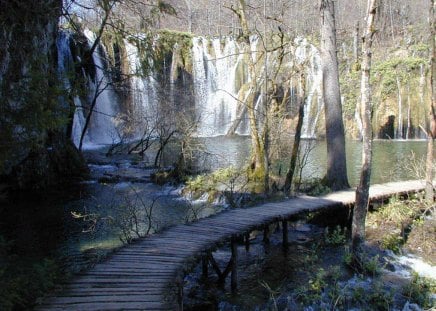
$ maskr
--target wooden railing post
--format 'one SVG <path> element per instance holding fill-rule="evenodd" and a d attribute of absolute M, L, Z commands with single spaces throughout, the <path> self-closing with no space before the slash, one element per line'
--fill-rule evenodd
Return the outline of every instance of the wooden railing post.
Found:
<path fill-rule="evenodd" d="M 203 279 L 207 279 L 208 277 L 208 269 L 209 259 L 209 255 L 207 254 L 203 256 L 202 261 L 202 277 Z"/>
<path fill-rule="evenodd" d="M 249 252 L 250 248 L 250 233 L 247 233 L 245 236 L 245 246 L 246 252 Z"/>
<path fill-rule="evenodd" d="M 237 242 L 235 238 L 232 238 L 231 243 L 231 250 L 232 254 L 231 259 L 231 291 L 233 294 L 236 293 L 237 289 L 237 262 L 238 258 L 237 251 Z"/>
<path fill-rule="evenodd" d="M 269 243 L 269 236 L 270 232 L 269 225 L 266 225 L 264 228 L 263 242 L 268 243 Z"/>
<path fill-rule="evenodd" d="M 177 297 L 178 311 L 183 311 L 184 307 L 183 302 L 183 278 L 177 282 L 177 288 L 178 286 L 177 293 Z"/>
<path fill-rule="evenodd" d="M 283 242 L 283 247 L 286 248 L 288 247 L 288 224 L 287 220 L 283 220 L 282 223 L 282 227 L 283 239 L 282 244 Z"/>

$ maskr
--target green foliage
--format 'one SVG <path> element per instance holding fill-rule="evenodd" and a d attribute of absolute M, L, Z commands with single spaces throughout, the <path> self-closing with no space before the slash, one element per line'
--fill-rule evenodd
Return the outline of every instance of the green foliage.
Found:
<path fill-rule="evenodd" d="M 383 224 L 389 223 L 391 224 L 400 230 L 406 225 L 413 222 L 415 218 L 420 215 L 422 207 L 421 203 L 417 200 L 402 201 L 395 197 L 390 199 L 389 203 L 383 206 L 376 211 L 368 214 L 368 225 L 377 227 Z"/>
<path fill-rule="evenodd" d="M 323 290 L 327 286 L 326 279 L 327 274 L 325 270 L 321 268 L 317 272 L 308 282 L 308 283 L 296 289 L 296 297 L 299 302 L 304 305 L 314 304 L 318 303 L 321 299 Z"/>
<path fill-rule="evenodd" d="M 320 245 L 317 243 L 314 244 L 312 244 L 310 249 L 308 249 L 306 254 L 304 256 L 304 260 L 303 260 L 306 265 L 312 265 L 319 261 L 319 256 L 320 248 L 319 250 Z"/>
<path fill-rule="evenodd" d="M 387 288 L 381 280 L 375 279 L 369 281 L 365 278 L 359 278 L 364 284 L 345 282 L 340 282 L 343 272 L 340 266 L 330 266 L 326 271 L 322 268 L 316 271 L 307 283 L 297 288 L 295 292 L 295 298 L 303 307 L 315 307 L 316 310 L 346 310 L 355 309 L 368 311 L 373 310 L 391 310 L 394 302 L 394 290 Z"/>
<path fill-rule="evenodd" d="M 381 242 L 381 246 L 385 249 L 388 249 L 392 251 L 396 254 L 400 254 L 401 252 L 401 248 L 404 243 L 404 239 L 396 234 L 389 234 L 385 236 L 384 236 Z"/>
<path fill-rule="evenodd" d="M 341 93 L 344 96 L 343 109 L 344 116 L 348 118 L 353 118 L 356 105 L 359 100 L 360 96 L 360 80 L 361 76 L 360 69 L 360 65 L 356 64 L 355 68 L 349 72 L 346 73 L 340 76 Z"/>
<path fill-rule="evenodd" d="M 364 301 L 364 306 L 365 304 L 364 310 L 387 310 L 385 311 L 391 310 L 393 304 L 394 298 L 394 294 L 393 289 L 389 290 L 384 287 L 383 283 L 379 282 L 374 282 L 370 291 L 366 293 L 366 298 Z"/>
<path fill-rule="evenodd" d="M 211 183 L 211 179 L 208 178 L 207 175 L 200 175 L 193 177 L 189 178 L 186 182 L 186 189 L 191 192 L 195 193 L 202 192 L 207 192 L 213 189 L 214 185 Z"/>
<path fill-rule="evenodd" d="M 346 227 L 342 228 L 338 225 L 332 230 L 334 231 L 330 231 L 328 227 L 326 227 L 325 232 L 325 242 L 329 245 L 342 245 L 346 242 L 347 238 L 347 229 Z"/>
<path fill-rule="evenodd" d="M 38 148 L 44 147 L 47 139 L 48 132 L 59 130 L 67 124 L 68 118 L 69 107 L 61 107 L 59 100 L 64 91 L 60 85 L 56 75 L 43 71 L 45 59 L 39 58 L 31 62 L 30 67 L 27 74 L 21 77 L 15 77 L 16 81 L 13 82 L 7 79 L 3 80 L 0 89 L 1 96 L 0 103 L 1 110 L 0 117 L 0 131 L 2 134 L 2 141 L 0 144 L 0 171 L 4 170 L 4 166 L 17 161 L 16 157 L 25 150 L 38 150 Z M 15 69 L 21 71 L 20 67 Z"/>
<path fill-rule="evenodd" d="M 54 286 L 61 278 L 60 268 L 56 262 L 47 258 L 37 259 L 39 258 L 22 258 L 12 253 L 13 247 L 13 243 L 0 236 L 0 310 L 14 310 L 27 308 L 34 303 L 35 299 L 41 296 Z"/>
<path fill-rule="evenodd" d="M 430 50 L 430 46 L 426 43 L 420 42 L 411 46 L 410 48 L 412 52 L 419 55 L 424 58 L 426 57 Z"/>
<path fill-rule="evenodd" d="M 219 191 L 228 191 L 230 196 L 230 201 L 234 201 L 235 190 L 242 190 L 246 183 L 246 178 L 244 170 L 237 169 L 233 166 L 225 168 L 219 169 L 210 174 L 199 175 L 195 177 L 192 177 L 187 180 L 185 190 L 191 193 L 197 199 L 207 192 L 209 195 L 209 200 L 213 200 Z M 231 205 L 236 202 L 230 202 Z"/>
<path fill-rule="evenodd" d="M 353 261 L 353 254 L 350 249 L 348 245 L 346 245 L 344 250 L 343 261 L 347 266 L 351 266 Z"/>
<path fill-rule="evenodd" d="M 346 246 L 344 256 L 344 262 L 350 267 L 358 272 L 363 275 L 368 275 L 374 277 L 380 274 L 382 270 L 383 266 L 381 264 L 380 259 L 378 255 L 372 256 L 367 253 L 363 251 L 357 255 L 352 253 L 350 249 Z"/>
<path fill-rule="evenodd" d="M 380 88 L 382 98 L 386 98 L 390 95 L 397 93 L 397 79 L 403 83 L 410 81 L 417 78 L 417 74 L 413 74 L 419 69 L 421 65 L 427 63 L 426 59 L 419 57 L 410 56 L 408 57 L 395 57 L 375 63 L 373 67 L 372 83 L 377 83 Z"/>
<path fill-rule="evenodd" d="M 177 16 L 177 13 L 174 7 L 170 4 L 164 1 L 160 0 L 158 0 L 156 5 L 152 10 L 152 14 L 165 14 L 173 16 Z"/>
<path fill-rule="evenodd" d="M 363 272 L 366 274 L 374 276 L 380 274 L 382 267 L 380 264 L 378 255 L 371 257 L 370 256 L 365 254 L 362 258 L 363 258 Z"/>
<path fill-rule="evenodd" d="M 312 196 L 321 196 L 330 193 L 332 190 L 326 185 L 325 184 L 324 180 L 320 179 L 313 179 L 306 181 L 304 186 L 303 189 L 306 188 L 305 193 Z"/>
<path fill-rule="evenodd" d="M 432 299 L 432 294 L 436 293 L 436 282 L 434 279 L 430 279 L 422 277 L 420 277 L 417 273 L 413 273 L 411 281 L 403 288 L 403 295 L 410 301 L 416 303 L 422 307 L 426 309 L 431 309 L 436 307 L 435 302 L 433 297 Z"/>
<path fill-rule="evenodd" d="M 358 286 L 352 289 L 350 294 L 348 298 L 353 305 L 359 306 L 359 310 L 365 311 L 380 310 L 391 310 L 394 300 L 394 292 L 384 287 L 383 283 L 378 280 L 374 280 L 371 285 L 371 289 L 369 290 L 361 286 Z"/>
<path fill-rule="evenodd" d="M 192 58 L 191 54 L 192 44 L 192 34 L 170 30 L 163 29 L 154 34 L 149 33 L 142 36 L 132 37 L 128 38 L 129 42 L 135 45 L 138 49 L 141 61 L 141 72 L 137 73 L 145 76 L 150 75 L 151 72 L 159 72 L 163 70 L 163 66 L 171 60 L 173 53 L 177 49 L 182 67 L 189 72 L 192 71 Z"/>

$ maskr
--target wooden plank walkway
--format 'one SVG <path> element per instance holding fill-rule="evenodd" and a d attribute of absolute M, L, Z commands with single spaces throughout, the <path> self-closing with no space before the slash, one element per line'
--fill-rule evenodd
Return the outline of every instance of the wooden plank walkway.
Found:
<path fill-rule="evenodd" d="M 111 256 L 88 271 L 72 280 L 63 290 L 44 300 L 35 310 L 178 310 L 184 308 L 179 305 L 182 294 L 180 290 L 184 275 L 190 271 L 207 252 L 234 238 L 243 236 L 251 231 L 276 222 L 286 220 L 301 214 L 341 206 L 353 205 L 355 194 L 354 189 L 329 194 L 322 197 L 300 197 L 280 202 L 263 204 L 252 208 L 231 210 L 185 225 L 178 225 L 163 232 L 140 240 L 117 251 Z M 425 186 L 424 181 L 404 181 L 371 186 L 370 191 L 371 200 L 385 199 L 397 194 L 405 194 L 423 190 Z"/>

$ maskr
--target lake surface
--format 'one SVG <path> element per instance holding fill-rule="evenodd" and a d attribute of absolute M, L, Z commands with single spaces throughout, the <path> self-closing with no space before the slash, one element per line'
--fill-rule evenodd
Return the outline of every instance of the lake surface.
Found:
<path fill-rule="evenodd" d="M 373 144 L 374 148 L 373 153 L 373 161 L 371 181 L 372 184 L 411 179 L 418 179 L 419 174 L 423 177 L 425 163 L 426 147 L 427 143 L 423 140 L 375 140 Z M 215 161 L 212 161 L 210 168 L 215 169 L 232 165 L 238 167 L 244 166 L 250 154 L 251 142 L 249 137 L 215 137 L 213 138 L 205 138 L 204 142 L 208 152 L 215 155 Z M 301 144 L 301 150 L 310 150 L 307 162 L 303 169 L 303 178 L 322 178 L 326 171 L 326 162 L 327 158 L 325 141 L 303 140 Z M 359 182 L 361 162 L 362 142 L 350 140 L 346 142 L 347 166 L 349 181 L 352 186 L 356 186 Z M 280 158 L 272 164 L 272 168 L 276 173 L 280 170 L 285 173 L 290 159 L 291 142 L 285 142 L 280 148 Z"/>

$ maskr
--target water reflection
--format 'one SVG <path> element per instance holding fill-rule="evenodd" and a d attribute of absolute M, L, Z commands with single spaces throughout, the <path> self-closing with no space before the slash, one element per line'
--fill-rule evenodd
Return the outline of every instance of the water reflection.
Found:
<path fill-rule="evenodd" d="M 76 192 L 72 192 L 61 199 L 44 200 L 40 202 L 25 200 L 19 206 L 20 215 L 7 217 L 21 220 L 2 223 L 4 232 L 10 232 L 11 238 L 17 241 L 31 241 L 31 245 L 24 252 L 33 253 L 35 246 L 46 254 L 56 250 L 64 258 L 66 266 L 73 266 L 72 271 L 85 267 L 88 262 L 100 257 L 99 252 L 104 252 L 122 244 L 119 239 L 122 229 L 114 222 L 133 207 L 138 210 L 138 215 L 147 221 L 146 209 L 153 205 L 152 219 L 153 227 L 150 232 L 178 223 L 182 223 L 194 216 L 204 217 L 217 211 L 212 208 L 203 209 L 182 198 L 179 193 L 179 189 L 175 187 L 163 187 L 147 182 L 125 182 L 111 183 L 97 182 L 98 178 L 119 168 L 132 165 L 133 161 L 108 159 L 106 163 L 90 166 L 94 173 L 94 180 L 86 183 Z M 417 173 L 424 165 L 416 164 L 426 156 L 426 141 L 375 141 L 372 183 L 380 183 L 398 180 L 417 179 Z M 199 139 L 207 155 L 199 164 L 203 169 L 212 170 L 231 165 L 238 167 L 244 166 L 249 158 L 251 145 L 249 137 L 216 137 Z M 326 169 L 326 144 L 322 141 L 302 141 L 302 150 L 313 146 L 303 173 L 304 178 L 322 177 Z M 361 143 L 356 141 L 347 141 L 346 149 L 349 178 L 351 185 L 356 185 L 359 177 L 361 154 Z M 272 163 L 272 168 L 277 173 L 285 174 L 289 160 L 292 141 L 288 141 L 277 148 L 281 157 Z M 94 230 L 88 230 L 92 222 L 84 222 L 79 219 L 73 219 L 71 212 L 83 214 L 93 214 L 97 219 Z M 147 224 L 143 222 L 141 229 L 144 233 Z M 28 219 L 24 219 L 23 214 L 29 214 Z M 29 213 L 20 213 L 24 210 L 29 210 Z M 29 234 L 39 238 L 29 238 Z M 177 158 L 177 152 L 171 154 Z M 410 159 L 413 152 L 414 160 Z M 37 218 L 34 214 L 42 216 Z"/>
<path fill-rule="evenodd" d="M 414 140 L 403 141 L 385 140 L 376 140 L 373 144 L 374 148 L 373 153 L 373 161 L 371 182 L 372 184 L 411 179 L 417 179 L 420 169 L 424 168 L 426 149 L 426 142 Z M 215 169 L 232 165 L 237 167 L 241 167 L 246 164 L 250 154 L 251 142 L 249 137 L 224 137 L 204 138 L 204 142 L 207 152 L 215 156 L 209 167 Z M 310 150 L 308 158 L 303 170 L 303 178 L 319 178 L 323 177 L 326 171 L 327 149 L 325 141 L 303 140 L 301 144 L 301 150 Z M 348 178 L 351 185 L 356 186 L 359 181 L 361 162 L 362 143 L 358 141 L 353 141 L 349 140 L 346 143 Z M 274 172 L 284 174 L 286 171 L 290 157 L 292 141 L 282 142 L 280 149 L 280 158 L 272 161 L 272 168 Z"/>

